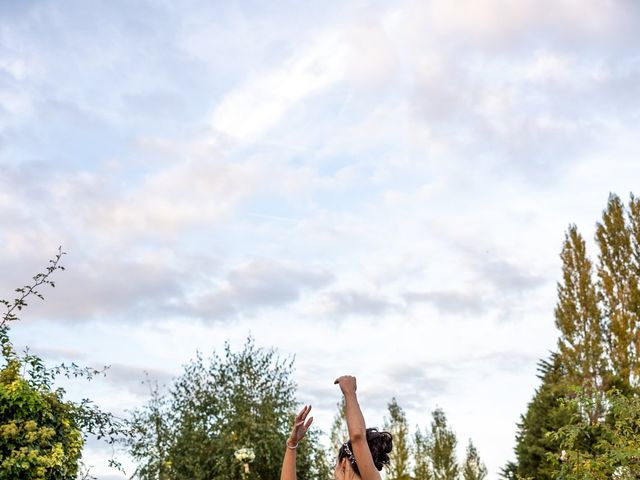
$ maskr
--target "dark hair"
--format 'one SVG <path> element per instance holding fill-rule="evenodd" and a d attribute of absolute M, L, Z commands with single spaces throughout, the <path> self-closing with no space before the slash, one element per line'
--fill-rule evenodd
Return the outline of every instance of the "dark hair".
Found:
<path fill-rule="evenodd" d="M 392 435 L 385 431 L 381 432 L 374 428 L 368 428 L 366 431 L 366 438 L 375 466 L 379 472 L 383 467 L 389 465 L 390 461 L 388 454 L 392 451 Z M 356 474 L 360 474 L 355 458 L 352 452 L 352 448 L 351 439 L 340 447 L 338 454 L 338 463 L 344 458 L 347 458 Z"/>

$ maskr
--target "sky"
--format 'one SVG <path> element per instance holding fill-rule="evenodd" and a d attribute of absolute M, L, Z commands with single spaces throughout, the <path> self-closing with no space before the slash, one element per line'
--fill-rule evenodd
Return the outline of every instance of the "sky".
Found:
<path fill-rule="evenodd" d="M 512 454 L 516 424 L 537 387 L 536 363 L 557 345 L 553 314 L 561 244 L 568 225 L 575 222 L 594 256 L 593 230 L 611 191 L 626 200 L 640 177 L 640 3 L 628 0 L 257 1 L 1 0 L 0 17 L 0 297 L 6 298 L 48 264 L 60 244 L 67 254 L 45 301 L 31 304 L 11 330 L 16 346 L 27 346 L 50 362 L 73 361 L 88 365 L 112 365 L 106 378 L 69 387 L 70 396 L 89 396 L 104 408 L 124 415 L 150 398 L 144 375 L 167 385 L 198 352 L 220 351 L 227 340 L 237 350 L 251 334 L 258 345 L 294 358 L 299 402 L 313 404 L 317 426 L 328 432 L 340 394 L 332 381 L 341 374 L 356 374 L 367 425 L 382 425 L 387 403 L 395 396 L 412 425 L 428 426 L 433 408 L 442 407 L 459 438 L 461 455 L 471 437 L 494 478 Z M 104 480 L 125 478 L 106 465 L 109 448 L 91 441 L 84 454 L 93 474 Z"/>

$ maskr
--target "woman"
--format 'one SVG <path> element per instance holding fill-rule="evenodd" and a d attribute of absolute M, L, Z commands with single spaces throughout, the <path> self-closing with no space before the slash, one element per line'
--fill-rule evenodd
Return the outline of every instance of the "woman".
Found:
<path fill-rule="evenodd" d="M 355 376 L 340 376 L 334 383 L 339 385 L 345 399 L 345 409 L 348 431 L 350 439 L 340 447 L 338 454 L 338 460 L 334 470 L 334 477 L 338 480 L 382 480 L 379 471 L 385 466 L 389 464 L 389 454 L 392 449 L 392 438 L 389 432 L 379 432 L 375 429 L 365 427 L 365 422 L 357 400 L 356 391 L 357 386 Z M 296 480 L 296 450 L 299 443 L 312 423 L 313 417 L 307 418 L 312 406 L 305 406 L 297 415 L 290 435 L 286 443 L 286 450 L 281 473 L 281 480 Z"/>

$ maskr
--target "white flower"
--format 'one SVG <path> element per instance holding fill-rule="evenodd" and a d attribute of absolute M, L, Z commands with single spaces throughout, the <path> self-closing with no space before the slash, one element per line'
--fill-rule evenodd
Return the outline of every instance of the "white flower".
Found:
<path fill-rule="evenodd" d="M 254 461 L 255 457 L 255 453 L 253 448 L 242 448 L 235 451 L 234 455 L 237 460 L 244 463 L 250 463 Z"/>

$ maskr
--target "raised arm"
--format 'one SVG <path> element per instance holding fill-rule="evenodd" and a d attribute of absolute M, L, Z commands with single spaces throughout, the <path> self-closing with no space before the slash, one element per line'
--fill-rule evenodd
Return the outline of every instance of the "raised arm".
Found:
<path fill-rule="evenodd" d="M 349 436 L 351 443 L 354 457 L 362 480 L 381 480 L 381 476 L 375 465 L 367 442 L 365 421 L 359 405 L 356 393 L 357 386 L 355 377 L 346 375 L 338 378 L 333 382 L 339 385 L 345 398 L 345 411 Z"/>
<path fill-rule="evenodd" d="M 296 456 L 298 444 L 304 437 L 314 418 L 310 417 L 307 421 L 307 417 L 311 409 L 311 406 L 305 406 L 297 415 L 290 435 L 286 442 L 286 449 L 283 461 L 280 480 L 296 480 Z"/>

